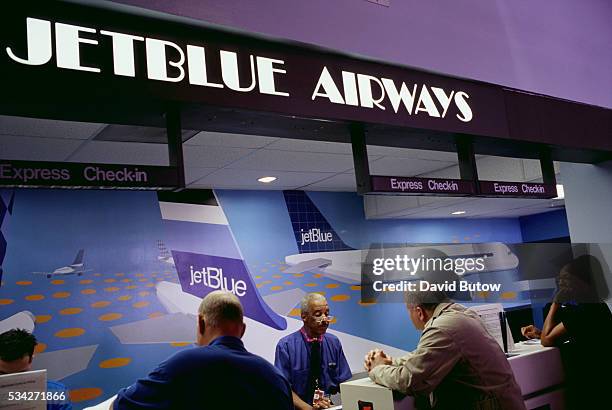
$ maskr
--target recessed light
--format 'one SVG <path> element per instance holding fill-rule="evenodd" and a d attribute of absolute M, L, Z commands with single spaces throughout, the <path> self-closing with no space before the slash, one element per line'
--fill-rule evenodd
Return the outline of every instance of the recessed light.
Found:
<path fill-rule="evenodd" d="M 278 178 L 276 177 L 271 176 L 268 176 L 264 177 L 258 178 L 258 181 L 264 183 L 270 183 L 276 180 Z"/>
<path fill-rule="evenodd" d="M 466 211 L 455 211 L 450 213 L 452 214 L 450 215 L 462 215 L 466 213 Z"/>

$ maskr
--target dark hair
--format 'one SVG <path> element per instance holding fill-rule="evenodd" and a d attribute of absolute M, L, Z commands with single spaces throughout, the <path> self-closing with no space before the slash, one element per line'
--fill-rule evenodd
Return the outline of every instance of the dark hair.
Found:
<path fill-rule="evenodd" d="M 0 335 L 0 360 L 8 362 L 14 361 L 22 358 L 27 355 L 27 356 L 32 357 L 37 341 L 35 336 L 26 330 L 22 329 L 12 329 L 1 334 Z"/>

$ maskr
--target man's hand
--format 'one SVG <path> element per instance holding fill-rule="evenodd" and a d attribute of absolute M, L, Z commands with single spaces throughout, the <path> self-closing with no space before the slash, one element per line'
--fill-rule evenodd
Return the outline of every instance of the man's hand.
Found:
<path fill-rule="evenodd" d="M 313 408 L 314 410 L 323 409 L 327 409 L 331 407 L 332 405 L 331 401 L 327 398 L 324 397 L 320 399 L 315 403 L 313 404 Z"/>
<path fill-rule="evenodd" d="M 380 349 L 373 349 L 375 350 L 370 350 L 364 357 L 364 366 L 365 370 L 369 372 L 371 368 L 371 364 L 372 360 L 377 353 L 381 351 Z"/>
<path fill-rule="evenodd" d="M 529 325 L 521 328 L 521 332 L 523 336 L 529 339 L 535 339 L 540 338 L 541 334 L 541 330 L 536 327 L 533 325 Z"/>
<path fill-rule="evenodd" d="M 375 367 L 379 365 L 388 365 L 392 364 L 392 358 L 384 353 L 381 349 L 376 349 L 369 352 L 365 357 L 365 361 L 364 365 L 366 370 L 369 372 Z"/>

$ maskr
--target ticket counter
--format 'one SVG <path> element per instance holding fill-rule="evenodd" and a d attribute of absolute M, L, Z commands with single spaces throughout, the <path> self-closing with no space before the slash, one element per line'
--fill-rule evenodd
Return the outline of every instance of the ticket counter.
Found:
<path fill-rule="evenodd" d="M 559 348 L 544 347 L 539 344 L 522 343 L 516 343 L 514 354 L 509 360 L 517 382 L 520 388 L 528 410 L 544 408 L 552 410 L 565 410 L 563 385 L 564 375 Z M 343 404 L 340 408 L 344 410 L 363 410 L 364 403 L 372 403 L 372 410 L 414 410 L 414 400 L 409 396 L 394 399 L 392 391 L 374 383 L 368 378 L 350 381 L 340 385 Z M 360 401 L 362 408 L 358 407 Z"/>

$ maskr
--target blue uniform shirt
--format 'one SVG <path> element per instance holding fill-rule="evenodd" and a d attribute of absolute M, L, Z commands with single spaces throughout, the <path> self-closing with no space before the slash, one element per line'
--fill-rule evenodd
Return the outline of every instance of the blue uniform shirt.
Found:
<path fill-rule="evenodd" d="M 228 336 L 223 336 L 216 339 L 208 346 L 189 349 L 178 352 L 162 363 L 146 377 L 119 391 L 113 409 L 165 409 L 196 410 L 203 409 L 246 410 L 250 409 L 293 410 L 292 396 L 288 381 L 266 360 L 247 351 L 239 338 Z"/>
<path fill-rule="evenodd" d="M 73 407 L 69 398 L 69 393 L 65 385 L 61 383 L 54 381 L 47 381 L 47 393 L 57 393 L 58 399 L 56 400 L 47 400 L 47 410 L 72 410 Z"/>
<path fill-rule="evenodd" d="M 305 402 L 311 404 L 313 397 L 305 397 L 308 383 L 310 360 L 310 348 L 301 331 L 297 331 L 281 339 L 276 346 L 275 365 L 289 381 L 294 392 Z M 352 374 L 342 348 L 340 341 L 336 336 L 326 333 L 323 337 L 321 344 L 321 378 L 319 387 L 327 394 L 336 394 L 339 390 L 339 384 L 351 378 Z"/>

